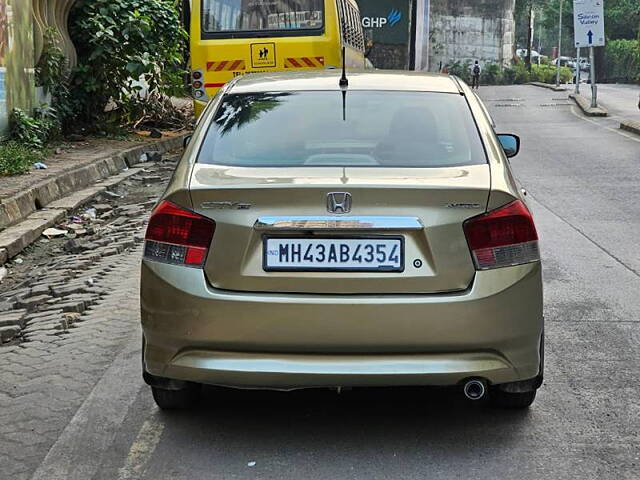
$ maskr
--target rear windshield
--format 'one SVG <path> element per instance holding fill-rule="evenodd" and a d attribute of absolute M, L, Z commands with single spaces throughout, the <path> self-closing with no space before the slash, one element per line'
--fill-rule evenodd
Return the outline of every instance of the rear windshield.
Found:
<path fill-rule="evenodd" d="M 322 28 L 324 24 L 324 0 L 249 0 L 202 0 L 202 29 L 204 34 L 243 32 L 259 32 L 270 31 L 274 32 L 290 30 L 314 30 Z"/>
<path fill-rule="evenodd" d="M 344 94 L 339 91 L 311 91 L 307 92 L 281 92 L 226 95 L 219 106 L 200 152 L 198 162 L 232 166 L 263 167 L 320 166 L 443 167 L 481 164 L 486 163 L 486 157 L 480 137 L 465 98 L 458 94 L 414 92 L 370 91 L 349 91 Z"/>

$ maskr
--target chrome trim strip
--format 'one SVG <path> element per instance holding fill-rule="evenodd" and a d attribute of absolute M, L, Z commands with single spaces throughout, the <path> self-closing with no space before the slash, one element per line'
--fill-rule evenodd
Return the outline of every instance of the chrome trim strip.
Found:
<path fill-rule="evenodd" d="M 317 217 L 299 216 L 289 216 L 287 217 L 262 217 L 257 220 L 254 225 L 255 230 L 345 230 L 423 230 L 424 226 L 420 219 L 413 217 L 381 217 L 377 216 L 365 217 L 339 217 L 321 216 Z"/>

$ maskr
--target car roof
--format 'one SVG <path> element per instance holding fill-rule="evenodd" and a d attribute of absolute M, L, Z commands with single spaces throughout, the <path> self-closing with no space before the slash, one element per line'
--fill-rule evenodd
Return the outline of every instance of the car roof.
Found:
<path fill-rule="evenodd" d="M 348 71 L 349 90 L 421 91 L 427 92 L 460 93 L 460 88 L 454 77 L 448 75 L 406 71 L 388 71 Z M 340 90 L 339 81 L 342 71 L 335 69 L 287 72 L 277 72 L 266 74 L 254 74 L 246 75 L 240 78 L 230 86 L 228 93 L 245 93 L 286 91 Z"/>

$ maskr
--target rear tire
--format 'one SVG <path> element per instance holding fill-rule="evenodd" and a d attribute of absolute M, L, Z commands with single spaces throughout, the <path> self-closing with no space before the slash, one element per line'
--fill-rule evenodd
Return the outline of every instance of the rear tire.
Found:
<path fill-rule="evenodd" d="M 492 407 L 506 409 L 525 409 L 531 406 L 535 399 L 537 391 L 535 390 L 527 392 L 521 392 L 515 393 L 505 392 L 496 388 L 491 391 L 489 400 Z"/>
<path fill-rule="evenodd" d="M 196 384 L 192 384 L 185 388 L 178 390 L 168 390 L 153 386 L 151 387 L 154 400 L 158 407 L 163 410 L 177 410 L 190 408 L 196 404 L 199 398 L 200 390 L 200 385 Z"/>

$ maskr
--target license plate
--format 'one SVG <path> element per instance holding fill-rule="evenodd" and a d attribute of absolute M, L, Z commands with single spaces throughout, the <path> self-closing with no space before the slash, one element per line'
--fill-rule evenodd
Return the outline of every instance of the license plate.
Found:
<path fill-rule="evenodd" d="M 265 238 L 264 244 L 263 267 L 265 271 L 361 271 L 384 272 L 400 272 L 404 270 L 404 246 L 402 237 L 386 237 L 356 238 Z"/>

